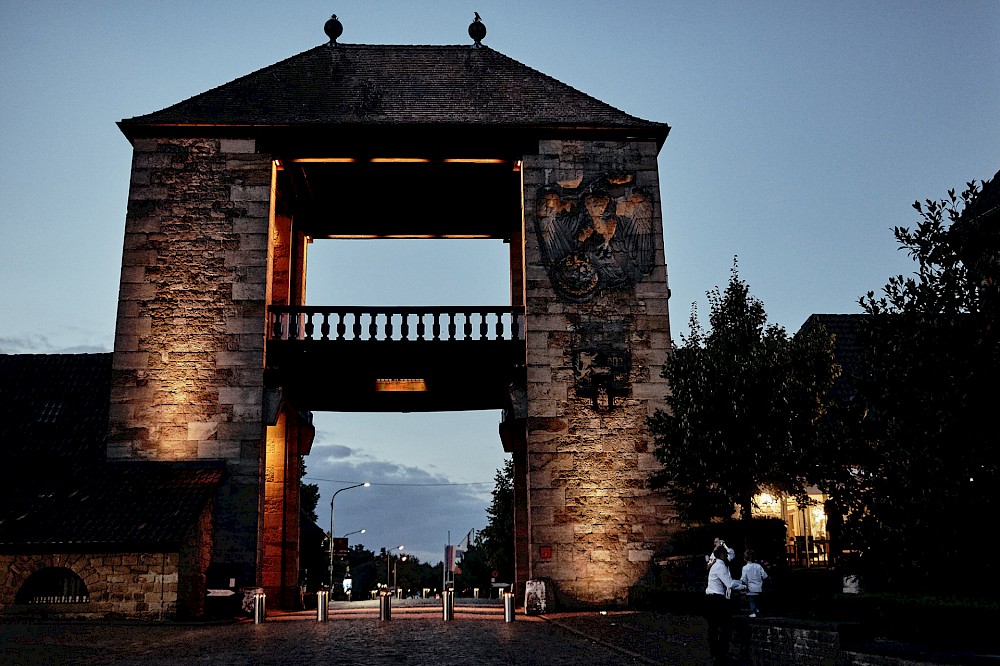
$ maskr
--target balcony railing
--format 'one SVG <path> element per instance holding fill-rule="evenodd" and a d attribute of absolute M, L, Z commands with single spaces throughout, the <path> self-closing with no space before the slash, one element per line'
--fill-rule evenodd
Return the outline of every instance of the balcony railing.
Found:
<path fill-rule="evenodd" d="M 268 339 L 278 341 L 380 341 L 391 342 L 414 341 L 524 341 L 524 313 L 521 307 L 350 307 L 328 306 L 270 306 L 269 311 Z"/>

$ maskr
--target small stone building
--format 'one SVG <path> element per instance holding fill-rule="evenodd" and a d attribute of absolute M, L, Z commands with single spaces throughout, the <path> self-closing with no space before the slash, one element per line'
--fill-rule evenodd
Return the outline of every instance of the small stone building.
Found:
<path fill-rule="evenodd" d="M 0 614 L 7 616 L 124 617 L 157 619 L 202 615 L 211 549 L 213 498 L 225 472 L 219 464 L 210 461 L 168 465 L 144 462 L 107 462 L 105 452 L 112 354 L 50 355 L 0 355 L 0 442 L 6 462 L 7 476 L 0 488 Z"/>

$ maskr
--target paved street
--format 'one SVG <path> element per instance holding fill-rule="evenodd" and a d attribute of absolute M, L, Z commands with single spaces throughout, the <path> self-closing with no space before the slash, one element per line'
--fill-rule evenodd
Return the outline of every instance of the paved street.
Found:
<path fill-rule="evenodd" d="M 333 604 L 329 623 L 317 623 L 315 612 L 282 614 L 272 613 L 262 625 L 248 622 L 200 625 L 88 622 L 0 622 L 0 665 L 51 665 L 55 664 L 156 666 L 162 664 L 396 664 L 436 666 L 446 664 L 506 664 L 550 666 L 579 666 L 617 664 L 692 664 L 698 666 L 709 663 L 702 620 L 696 617 L 619 612 L 560 613 L 537 617 L 518 615 L 514 623 L 505 623 L 499 603 L 466 604 L 459 600 L 453 622 L 442 621 L 440 606 L 394 602 L 391 622 L 378 621 L 378 603 Z"/>

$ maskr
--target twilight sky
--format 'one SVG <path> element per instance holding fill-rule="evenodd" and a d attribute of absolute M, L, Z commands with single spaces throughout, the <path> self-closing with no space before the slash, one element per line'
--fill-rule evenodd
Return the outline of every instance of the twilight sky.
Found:
<path fill-rule="evenodd" d="M 383 1 L 299 2 L 99 0 L 89 3 L 0 0 L 0 230 L 0 353 L 100 352 L 112 349 L 131 149 L 114 122 L 160 109 L 325 42 L 322 25 L 335 12 L 344 23 L 343 43 L 466 44 L 473 11 L 479 11 L 489 31 L 484 44 L 631 114 L 669 123 L 673 128 L 660 154 L 661 193 L 674 339 L 685 329 L 693 301 L 706 311 L 705 291 L 725 283 L 735 254 L 754 295 L 763 300 L 771 321 L 795 331 L 811 312 L 858 313 L 857 298 L 913 266 L 892 241 L 891 227 L 916 224 L 913 200 L 939 197 L 969 180 L 990 178 L 1000 167 L 1000 4 L 993 1 L 797 2 L 608 1 Z M 336 501 L 336 533 L 367 529 L 361 541 L 371 548 L 402 544 L 422 559 L 437 562 L 450 530 L 453 543 L 484 523 L 494 472 L 504 459 L 497 432 L 498 412 L 454 414 L 316 414 L 317 440 L 307 462 L 309 479 L 321 486 L 320 524 L 328 527 L 330 493 L 365 479 L 375 485 L 339 494 Z M 308 301 L 317 304 L 404 305 L 504 304 L 508 302 L 505 247 L 490 241 L 324 241 L 310 246 Z"/>

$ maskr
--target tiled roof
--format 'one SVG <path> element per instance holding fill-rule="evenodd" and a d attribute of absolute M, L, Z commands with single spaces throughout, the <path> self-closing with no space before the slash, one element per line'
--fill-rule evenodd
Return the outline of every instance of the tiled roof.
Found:
<path fill-rule="evenodd" d="M 52 474 L 32 475 L 16 479 L 0 491 L 0 550 L 46 547 L 50 550 L 104 547 L 131 548 L 161 547 L 182 544 L 189 536 L 199 516 L 216 490 L 223 473 L 221 467 L 175 463 L 112 462 L 69 469 L 52 470 Z"/>
<path fill-rule="evenodd" d="M 120 126 L 127 135 L 143 125 L 235 125 L 239 126 L 338 125 L 485 125 L 489 126 L 643 130 L 648 135 L 666 138 L 668 125 L 634 117 L 487 47 L 338 44 L 319 46 L 159 111 L 121 121 Z"/>
<path fill-rule="evenodd" d="M 868 314 L 812 314 L 801 327 L 800 330 L 807 330 L 821 324 L 828 333 L 834 335 L 834 350 L 835 360 L 842 368 L 842 374 L 836 381 L 831 391 L 831 396 L 840 401 L 850 401 L 855 395 L 854 382 L 861 360 L 862 350 L 858 342 L 858 332 L 868 320 Z"/>
<path fill-rule="evenodd" d="M 109 403 L 112 354 L 46 354 L 0 355 L 0 452 L 9 464 L 23 457 L 31 460 L 41 458 L 53 464 L 74 461 L 91 461 L 104 456 Z"/>
<path fill-rule="evenodd" d="M 213 464 L 106 462 L 105 443 L 110 395 L 111 354 L 56 354 L 52 355 L 0 355 L 0 452 L 4 457 L 6 473 L 0 487 L 0 550 L 75 549 L 106 547 L 156 547 L 180 543 L 193 527 L 221 480 L 223 470 Z"/>

